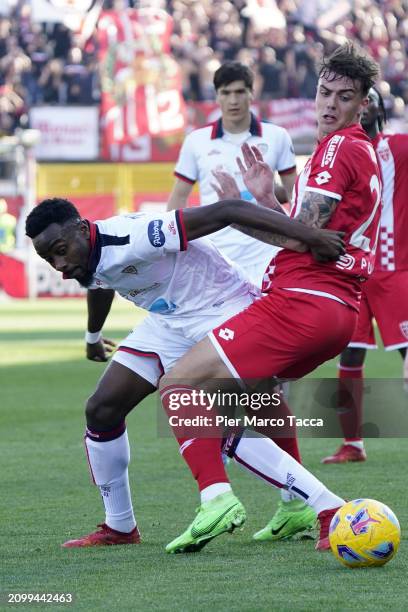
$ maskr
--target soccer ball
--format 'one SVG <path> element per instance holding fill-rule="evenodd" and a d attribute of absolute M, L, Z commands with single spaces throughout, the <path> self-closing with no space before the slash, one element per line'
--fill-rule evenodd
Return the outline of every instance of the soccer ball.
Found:
<path fill-rule="evenodd" d="M 393 512 L 383 503 L 370 499 L 357 499 L 347 503 L 338 510 L 332 519 L 329 530 L 329 538 L 331 549 L 335 557 L 343 564 L 351 568 L 383 565 L 394 557 L 400 544 L 400 528 L 398 520 Z"/>

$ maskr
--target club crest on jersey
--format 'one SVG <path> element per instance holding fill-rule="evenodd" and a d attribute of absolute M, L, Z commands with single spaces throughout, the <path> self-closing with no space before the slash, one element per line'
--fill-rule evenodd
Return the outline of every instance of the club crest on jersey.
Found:
<path fill-rule="evenodd" d="M 329 182 L 332 177 L 332 175 L 327 171 L 322 171 L 316 176 L 315 181 L 318 185 L 322 185 Z"/>
<path fill-rule="evenodd" d="M 138 274 L 138 272 L 137 268 L 133 265 L 130 265 L 126 267 L 120 272 L 124 273 L 129 274 Z"/>
<path fill-rule="evenodd" d="M 407 338 L 408 340 L 408 321 L 403 321 L 399 323 L 399 325 L 400 329 L 405 338 Z"/>
<path fill-rule="evenodd" d="M 380 157 L 384 162 L 388 162 L 390 158 L 390 151 L 388 147 L 387 148 L 377 149 L 378 154 Z"/>
<path fill-rule="evenodd" d="M 344 139 L 344 136 L 334 135 L 329 141 L 324 153 L 321 165 L 323 167 L 328 166 L 332 168 L 339 149 Z"/>
<path fill-rule="evenodd" d="M 148 226 L 148 237 L 150 242 L 153 246 L 157 248 L 162 247 L 165 243 L 166 239 L 164 234 L 161 229 L 163 224 L 163 220 L 157 219 L 151 221 Z"/>

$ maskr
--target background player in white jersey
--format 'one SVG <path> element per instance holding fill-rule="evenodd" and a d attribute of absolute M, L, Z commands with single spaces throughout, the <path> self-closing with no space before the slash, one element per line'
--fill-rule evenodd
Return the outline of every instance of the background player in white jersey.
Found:
<path fill-rule="evenodd" d="M 408 330 L 408 208 L 407 204 L 408 188 L 408 134 L 384 134 L 383 128 L 386 118 L 384 105 L 381 94 L 373 87 L 369 93 L 369 103 L 362 115 L 361 122 L 364 129 L 371 139 L 377 155 L 382 179 L 382 205 L 378 244 L 374 272 L 363 285 L 361 303 L 358 323 L 348 348 L 341 355 L 339 367 L 339 416 L 344 435 L 344 442 L 334 454 L 322 459 L 325 464 L 367 460 L 361 431 L 363 396 L 363 366 L 367 349 L 377 349 L 374 332 L 373 319 L 375 319 L 386 351 L 398 350 L 407 364 Z M 408 372 L 403 376 L 408 379 Z"/>
<path fill-rule="evenodd" d="M 175 169 L 176 181 L 168 202 L 168 210 L 185 208 L 194 185 L 198 180 L 201 206 L 217 201 L 217 194 L 213 186 L 214 179 L 213 172 L 222 171 L 232 175 L 237 182 L 242 200 L 256 201 L 244 183 L 235 158 L 242 156 L 241 147 L 245 142 L 251 146 L 255 145 L 261 151 L 264 160 L 273 171 L 278 171 L 284 187 L 282 201 L 289 201 L 296 177 L 296 161 L 292 142 L 288 133 L 285 129 L 268 122 L 258 120 L 249 109 L 253 100 L 253 74 L 248 67 L 238 62 L 226 62 L 215 72 L 213 81 L 216 93 L 216 99 L 221 109 L 221 118 L 215 122 L 191 132 L 184 141 Z M 213 234 L 210 238 L 221 252 L 244 269 L 256 286 L 261 287 L 264 270 L 277 249 L 272 246 L 265 244 L 264 244 L 229 227 Z"/>
<path fill-rule="evenodd" d="M 134 303 L 149 310 L 149 315 L 122 343 L 87 404 L 86 411 L 87 426 L 86 447 L 92 475 L 101 492 L 107 518 L 99 531 L 66 543 L 67 547 L 136 543 L 140 540 L 131 502 L 128 476 L 129 446 L 124 418 L 141 400 L 156 389 L 160 376 L 214 325 L 221 323 L 230 314 L 238 312 L 252 303 L 254 289 L 238 268 L 232 267 L 209 241 L 194 239 L 221 228 L 232 222 L 265 230 L 264 239 L 273 241 L 273 231 L 316 245 L 316 257 L 320 251 L 334 257 L 343 251 L 341 239 L 338 234 L 323 235 L 281 215 L 260 207 L 255 210 L 248 202 L 233 201 L 188 211 L 172 211 L 160 216 L 143 214 L 126 215 L 92 223 L 80 218 L 78 211 L 69 201 L 55 198 L 43 201 L 27 217 L 26 230 L 38 253 L 66 278 L 75 278 L 85 286 L 108 290 L 108 301 L 97 312 L 102 327 L 114 290 Z M 221 458 L 219 441 L 211 439 L 202 450 L 222 482 L 229 483 Z M 292 241 L 292 248 L 306 249 L 302 243 Z M 203 482 L 208 494 L 212 482 Z M 191 456 L 192 462 L 197 451 L 194 447 Z"/>
<path fill-rule="evenodd" d="M 226 62 L 215 72 L 213 81 L 217 99 L 221 112 L 221 118 L 213 123 L 195 130 L 187 136 L 182 146 L 175 170 L 176 181 L 168 202 L 168 210 L 185 208 L 194 184 L 198 180 L 201 206 L 218 200 L 213 179 L 221 172 L 232 175 L 238 186 L 240 199 L 257 201 L 244 182 L 235 160 L 243 157 L 241 150 L 242 146 L 256 146 L 261 152 L 265 163 L 274 171 L 278 172 L 283 185 L 278 195 L 283 202 L 290 199 L 296 177 L 296 160 L 292 142 L 287 130 L 268 122 L 260 121 L 252 114 L 250 107 L 253 100 L 253 74 L 248 67 L 238 62 Z M 261 287 L 266 268 L 278 249 L 242 233 L 231 227 L 227 227 L 211 235 L 210 239 L 225 256 L 241 266 L 254 284 Z M 313 526 L 316 518 L 308 507 L 286 491 L 282 491 L 282 498 L 275 516 L 266 529 L 254 535 L 256 539 L 271 540 L 287 538 L 303 529 L 307 531 Z M 296 429 L 293 427 L 293 436 L 289 438 L 277 437 L 275 442 L 299 462 L 301 458 L 296 438 Z M 262 202 L 263 206 L 280 208 L 275 198 Z"/>

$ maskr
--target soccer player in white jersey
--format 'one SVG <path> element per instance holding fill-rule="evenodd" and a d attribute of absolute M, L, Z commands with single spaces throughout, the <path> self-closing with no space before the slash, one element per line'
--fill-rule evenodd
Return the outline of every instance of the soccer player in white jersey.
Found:
<path fill-rule="evenodd" d="M 174 172 L 176 179 L 168 204 L 168 210 L 185 208 L 194 185 L 198 180 L 200 195 L 200 205 L 206 205 L 217 201 L 217 194 L 213 186 L 214 180 L 213 172 L 222 171 L 232 175 L 238 184 L 241 199 L 255 202 L 254 198 L 246 186 L 235 160 L 238 156 L 242 157 L 241 148 L 244 143 L 259 148 L 264 160 L 271 169 L 278 172 L 286 191 L 284 201 L 288 201 L 291 196 L 296 177 L 296 160 L 291 138 L 285 129 L 268 122 L 258 120 L 249 108 L 253 100 L 253 75 L 248 67 L 238 62 L 226 62 L 214 73 L 214 83 L 216 98 L 221 110 L 221 118 L 207 126 L 194 130 L 184 140 Z M 211 235 L 210 238 L 221 252 L 244 269 L 256 286 L 261 287 L 264 272 L 276 250 L 273 246 L 264 244 L 229 227 Z"/>
<path fill-rule="evenodd" d="M 237 158 L 243 159 L 242 146 L 256 146 L 262 154 L 263 160 L 273 171 L 277 171 L 283 184 L 284 201 L 290 200 L 296 176 L 296 160 L 291 139 L 286 129 L 268 122 L 259 120 L 252 114 L 250 107 L 253 100 L 253 74 L 248 67 L 238 62 L 231 61 L 225 63 L 215 72 L 213 81 L 217 99 L 221 112 L 220 119 L 204 127 L 194 130 L 185 138 L 175 169 L 175 184 L 168 202 L 168 210 L 185 208 L 195 182 L 199 182 L 200 204 L 206 205 L 218 199 L 213 179 L 221 172 L 231 175 L 237 184 L 240 198 L 256 203 L 256 199 L 246 185 L 236 163 Z M 231 227 L 227 227 L 209 236 L 211 240 L 224 255 L 241 266 L 255 285 L 261 287 L 267 266 L 278 251 L 276 247 L 262 243 L 250 236 L 242 233 Z M 287 491 L 282 491 L 277 511 L 266 528 L 254 535 L 255 539 L 271 541 L 289 537 L 298 532 L 311 530 L 316 520 L 313 511 Z M 276 437 L 275 442 L 299 462 L 301 458 L 296 437 L 296 428 L 293 428 L 291 438 Z M 261 204 L 268 207 L 279 206 L 274 198 Z"/>
<path fill-rule="evenodd" d="M 336 452 L 321 461 L 326 464 L 366 461 L 366 454 L 362 435 L 364 364 L 367 349 L 377 349 L 372 319 L 375 318 L 386 351 L 398 350 L 404 360 L 404 378 L 408 379 L 408 243 L 407 239 L 408 223 L 407 197 L 408 193 L 408 134 L 387 134 L 382 131 L 386 118 L 385 108 L 381 95 L 374 87 L 369 93 L 369 103 L 362 115 L 361 124 L 371 140 L 376 152 L 382 180 L 382 205 L 379 238 L 374 272 L 364 284 L 358 322 L 349 346 L 341 355 L 339 367 L 339 416 L 344 436 L 344 442 Z"/>
<path fill-rule="evenodd" d="M 261 230 L 264 240 L 287 237 L 285 246 L 304 251 L 308 244 L 316 257 L 326 256 L 330 261 L 344 251 L 340 233 L 314 230 L 275 212 L 240 201 L 228 201 L 207 207 L 157 214 L 124 215 L 93 223 L 81 218 L 75 206 L 67 200 L 55 198 L 41 202 L 26 219 L 26 233 L 32 239 L 36 252 L 67 278 L 75 278 L 84 286 L 107 291 L 107 305 L 98 308 L 93 323 L 98 319 L 102 328 L 114 290 L 150 312 L 143 322 L 123 341 L 86 406 L 87 431 L 85 441 L 89 463 L 95 484 L 99 487 L 105 507 L 105 521 L 96 532 L 65 543 L 67 547 L 139 543 L 140 537 L 133 511 L 128 480 L 129 446 L 124 418 L 138 403 L 157 388 L 160 376 L 215 325 L 220 324 L 230 315 L 240 311 L 252 303 L 254 289 L 238 269 L 231 266 L 207 239 L 194 240 L 232 223 Z M 201 440 L 182 455 L 191 468 L 204 460 L 216 477 L 217 486 L 197 478 L 204 500 L 218 494 L 216 488 L 229 486 L 220 451 L 220 441 L 214 438 Z"/>

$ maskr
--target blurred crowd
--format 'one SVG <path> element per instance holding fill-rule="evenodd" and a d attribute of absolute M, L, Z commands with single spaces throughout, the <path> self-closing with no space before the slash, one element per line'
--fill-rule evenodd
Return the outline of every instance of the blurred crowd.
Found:
<path fill-rule="evenodd" d="M 153 6 L 167 10 L 174 18 L 174 29 L 171 41 L 173 54 L 182 69 L 183 93 L 186 100 L 202 101 L 214 99 L 212 81 L 214 72 L 224 60 L 236 59 L 250 65 L 255 74 L 255 96 L 260 99 L 271 99 L 296 97 L 313 98 L 317 81 L 316 62 L 323 52 L 329 52 L 348 37 L 363 45 L 381 65 L 382 79 L 380 89 L 397 114 L 402 114 L 408 98 L 408 0 L 166 0 L 165 0 L 107 0 L 103 6 L 110 8 Z M 101 100 L 95 38 L 91 36 L 85 44 L 80 44 L 77 36 L 63 25 L 32 23 L 30 16 L 30 3 L 26 0 L 14 0 L 12 13 L 7 17 L 0 17 L 0 134 L 12 133 L 15 127 L 27 125 L 27 110 L 31 105 L 52 104 L 85 105 L 96 104 Z"/>

